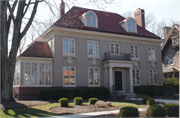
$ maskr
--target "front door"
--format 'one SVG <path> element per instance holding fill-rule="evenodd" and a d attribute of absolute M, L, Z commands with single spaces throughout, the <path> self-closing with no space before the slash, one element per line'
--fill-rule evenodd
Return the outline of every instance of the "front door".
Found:
<path fill-rule="evenodd" d="M 115 71 L 115 91 L 122 91 L 122 71 Z"/>

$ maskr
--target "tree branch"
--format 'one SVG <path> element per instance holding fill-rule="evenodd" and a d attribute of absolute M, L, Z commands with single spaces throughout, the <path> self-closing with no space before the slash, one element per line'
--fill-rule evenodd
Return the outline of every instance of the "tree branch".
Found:
<path fill-rule="evenodd" d="M 9 2 L 7 2 L 7 6 L 10 12 L 11 20 L 12 18 L 14 23 L 15 18 L 13 14 L 13 11 L 11 7 Z"/>
<path fill-rule="evenodd" d="M 33 10 L 31 14 L 31 16 L 27 24 L 24 29 L 20 35 L 20 39 L 23 39 L 21 38 L 25 35 L 32 23 L 36 13 L 38 4 L 39 2 L 39 0 L 36 0 L 34 5 Z"/>
<path fill-rule="evenodd" d="M 29 0 L 29 1 L 25 10 L 23 14 L 23 18 L 26 13 L 28 9 L 31 2 L 31 0 Z"/>

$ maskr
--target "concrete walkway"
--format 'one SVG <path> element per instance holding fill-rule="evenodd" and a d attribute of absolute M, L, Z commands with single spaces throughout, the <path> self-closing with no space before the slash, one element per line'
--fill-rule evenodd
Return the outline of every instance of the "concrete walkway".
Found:
<path fill-rule="evenodd" d="M 174 100 L 166 99 L 153 99 L 157 102 L 158 100 L 159 102 L 170 103 L 175 103 L 179 104 L 178 100 Z M 125 100 L 142 100 L 142 98 L 128 98 Z"/>

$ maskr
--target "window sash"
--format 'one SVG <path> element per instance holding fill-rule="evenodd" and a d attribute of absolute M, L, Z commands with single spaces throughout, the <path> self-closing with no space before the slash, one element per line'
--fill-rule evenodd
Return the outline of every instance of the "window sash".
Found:
<path fill-rule="evenodd" d="M 154 59 L 152 60 L 156 59 L 155 53 L 156 55 L 155 51 L 155 47 L 148 47 L 148 59 Z"/>
<path fill-rule="evenodd" d="M 119 54 L 119 50 L 120 48 L 118 43 L 112 43 L 110 44 L 111 50 L 110 52 L 115 54 Z"/>
<path fill-rule="evenodd" d="M 130 50 L 131 58 L 139 58 L 139 47 L 136 45 L 130 45 Z"/>
<path fill-rule="evenodd" d="M 99 81 L 100 81 L 99 77 L 100 71 L 99 73 L 99 68 L 89 68 L 89 85 L 99 85 Z"/>
<path fill-rule="evenodd" d="M 173 63 L 173 55 L 168 55 L 165 57 L 165 61 L 166 65 L 174 64 Z"/>
<path fill-rule="evenodd" d="M 64 81 L 64 85 L 75 85 L 76 84 L 75 79 L 76 81 L 75 76 L 75 67 L 65 67 L 63 68 L 64 74 L 63 73 L 64 79 L 63 77 Z"/>
<path fill-rule="evenodd" d="M 133 69 L 132 72 L 133 70 L 132 74 L 133 72 L 133 83 L 134 85 L 139 84 L 140 84 L 140 70 L 138 69 Z"/>
<path fill-rule="evenodd" d="M 149 74 L 150 84 L 152 85 L 156 85 L 157 83 L 157 71 L 153 69 L 151 69 L 150 71 L 149 69 Z"/>
<path fill-rule="evenodd" d="M 99 55 L 99 46 L 97 41 L 88 41 L 88 55 L 92 55 L 97 56 Z"/>
<path fill-rule="evenodd" d="M 73 39 L 64 39 L 64 54 L 75 54 L 75 40 Z"/>

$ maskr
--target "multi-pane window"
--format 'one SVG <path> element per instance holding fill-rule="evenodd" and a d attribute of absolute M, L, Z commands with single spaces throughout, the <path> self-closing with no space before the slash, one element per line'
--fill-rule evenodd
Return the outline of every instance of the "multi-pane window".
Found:
<path fill-rule="evenodd" d="M 90 12 L 88 12 L 86 16 L 87 22 L 87 26 L 91 26 L 96 27 L 96 19 L 97 19 L 94 13 Z"/>
<path fill-rule="evenodd" d="M 32 63 L 32 85 L 37 85 L 37 63 Z"/>
<path fill-rule="evenodd" d="M 173 42 L 174 45 L 178 44 L 178 39 L 174 39 Z"/>
<path fill-rule="evenodd" d="M 120 47 L 118 43 L 113 43 L 109 44 L 111 45 L 111 53 L 118 54 L 119 54 L 119 51 Z"/>
<path fill-rule="evenodd" d="M 44 63 L 40 63 L 40 69 L 39 67 L 40 71 L 40 78 L 39 82 L 40 80 L 40 85 L 44 85 L 44 78 L 45 74 L 44 76 L 45 72 L 45 70 L 44 66 L 45 68 Z"/>
<path fill-rule="evenodd" d="M 155 54 L 155 47 L 148 47 L 148 59 L 152 60 L 156 59 Z"/>
<path fill-rule="evenodd" d="M 128 25 L 128 31 L 133 32 L 135 32 L 135 22 L 131 19 L 130 19 L 127 21 Z"/>
<path fill-rule="evenodd" d="M 75 40 L 73 39 L 64 39 L 64 54 L 75 54 Z"/>
<path fill-rule="evenodd" d="M 40 72 L 40 77 L 39 84 L 42 85 L 51 85 L 51 68 L 52 70 L 51 65 L 50 63 L 40 63 L 39 67 L 40 66 L 39 70 Z"/>
<path fill-rule="evenodd" d="M 99 68 L 89 68 L 89 85 L 99 85 L 99 77 L 100 71 L 99 73 Z"/>
<path fill-rule="evenodd" d="M 99 48 L 98 43 L 97 41 L 88 41 L 88 55 L 92 55 L 96 56 L 100 55 L 98 53 Z"/>
<path fill-rule="evenodd" d="M 19 85 L 20 83 L 20 62 L 18 62 L 20 61 L 16 62 L 15 72 L 14 75 L 14 80 L 13 85 Z"/>
<path fill-rule="evenodd" d="M 133 69 L 132 72 L 133 70 L 132 74 L 133 72 L 133 84 L 140 84 L 140 70 L 138 69 Z"/>
<path fill-rule="evenodd" d="M 139 58 L 139 49 L 138 45 L 130 45 L 130 50 L 131 58 Z"/>
<path fill-rule="evenodd" d="M 154 69 L 150 69 L 149 72 L 150 83 L 151 85 L 156 84 L 157 84 L 157 79 L 156 70 Z"/>
<path fill-rule="evenodd" d="M 31 77 L 30 72 L 30 67 L 31 63 L 25 63 L 25 85 L 31 85 L 31 80 L 30 75 Z"/>
<path fill-rule="evenodd" d="M 51 85 L 51 64 L 46 64 L 46 85 Z"/>
<path fill-rule="evenodd" d="M 173 64 L 173 55 L 167 55 L 165 58 L 165 64 L 168 65 Z"/>
<path fill-rule="evenodd" d="M 64 85 L 75 85 L 75 68 L 73 67 L 65 67 L 63 68 L 64 74 Z"/>

